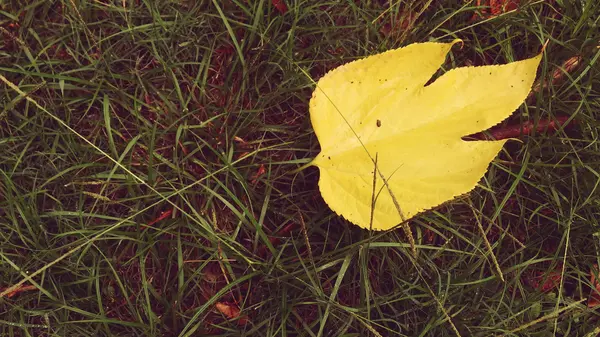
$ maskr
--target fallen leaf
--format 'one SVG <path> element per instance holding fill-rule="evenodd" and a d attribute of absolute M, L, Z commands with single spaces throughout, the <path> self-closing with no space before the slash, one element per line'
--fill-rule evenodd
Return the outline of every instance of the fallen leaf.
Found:
<path fill-rule="evenodd" d="M 477 6 L 482 6 L 486 7 L 481 10 L 481 14 L 475 14 L 472 19 L 473 20 L 477 19 L 477 17 L 491 18 L 513 10 L 517 9 L 521 1 L 522 0 L 477 0 Z"/>
<path fill-rule="evenodd" d="M 285 0 L 272 0 L 272 4 L 281 14 L 285 14 L 288 10 L 287 6 L 284 1 Z"/>
<path fill-rule="evenodd" d="M 380 33 L 387 37 L 390 36 L 398 36 L 410 29 L 414 23 L 417 17 L 417 13 L 411 10 L 407 10 L 406 12 L 400 12 L 394 16 L 392 16 L 392 19 L 384 23 L 379 30 Z"/>
<path fill-rule="evenodd" d="M 251 183 L 255 185 L 257 182 L 259 177 L 265 174 L 266 172 L 266 170 L 264 164 L 261 164 L 258 169 L 256 173 L 251 177 Z"/>
<path fill-rule="evenodd" d="M 533 273 L 528 281 L 530 285 L 534 288 L 539 290 L 544 293 L 547 293 L 551 291 L 559 288 L 562 276 L 562 266 L 557 266 L 554 270 L 547 273 L 539 271 Z"/>
<path fill-rule="evenodd" d="M 227 318 L 232 319 L 239 318 L 238 324 L 241 325 L 247 324 L 248 320 L 247 316 L 240 316 L 240 309 L 234 304 L 230 304 L 222 302 L 217 302 L 215 305 L 216 309 Z"/>
<path fill-rule="evenodd" d="M 461 137 L 488 129 L 506 118 L 519 107 L 531 89 L 542 54 L 529 59 L 502 65 L 457 68 L 447 72 L 431 84 L 424 86 L 442 64 L 452 46 L 460 40 L 449 43 L 417 43 L 352 62 L 334 69 L 319 80 L 310 102 L 310 118 L 322 150 L 310 164 L 320 168 L 319 189 L 324 199 L 331 209 L 351 222 L 365 228 L 370 228 L 375 160 L 377 155 L 376 200 L 373 215 L 372 228 L 376 230 L 389 229 L 421 212 L 441 204 L 473 189 L 507 140 L 464 142 Z M 388 183 L 386 187 L 383 182 L 382 175 Z"/>

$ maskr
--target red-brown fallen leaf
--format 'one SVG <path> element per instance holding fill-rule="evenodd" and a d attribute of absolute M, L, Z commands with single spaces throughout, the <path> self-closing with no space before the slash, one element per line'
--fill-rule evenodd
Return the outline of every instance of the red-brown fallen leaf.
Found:
<path fill-rule="evenodd" d="M 553 289 L 558 288 L 560 284 L 561 274 L 562 273 L 556 272 L 551 272 L 549 276 L 547 277 L 546 282 L 544 282 L 541 286 L 542 293 L 543 292 L 548 292 Z"/>
<path fill-rule="evenodd" d="M 499 15 L 505 12 L 506 12 L 517 9 L 520 2 L 520 0 L 489 0 L 491 14 L 494 15 Z"/>
<path fill-rule="evenodd" d="M 562 271 L 562 266 L 559 265 L 552 271 L 547 274 L 543 272 L 539 271 L 534 272 L 530 279 L 529 278 L 529 283 L 532 287 L 542 291 L 542 292 L 546 293 L 554 289 L 559 288 L 560 284 L 561 277 Z M 544 281 L 544 283 L 540 282 Z"/>
<path fill-rule="evenodd" d="M 233 55 L 234 51 L 234 47 L 231 45 L 226 45 L 216 48 L 214 53 L 215 54 L 217 59 L 222 60 L 224 57 L 228 56 Z"/>
<path fill-rule="evenodd" d="M 240 316 L 240 310 L 237 305 L 230 303 L 221 302 L 217 302 L 215 305 L 216 309 L 222 314 L 226 317 L 230 319 L 234 319 L 239 318 L 238 323 L 238 325 L 245 325 L 248 321 L 248 317 L 244 315 Z"/>
<path fill-rule="evenodd" d="M 482 8 L 481 13 L 475 13 L 471 19 L 472 21 L 481 18 L 489 18 L 497 16 L 506 12 L 511 11 L 517 9 L 521 1 L 522 0 L 477 0 L 476 5 L 480 7 L 483 6 L 488 8 Z"/>
<path fill-rule="evenodd" d="M 522 124 L 506 126 L 506 127 L 495 129 L 491 129 L 489 132 L 489 136 L 483 133 L 478 133 L 466 138 L 474 138 L 480 140 L 498 140 L 512 138 L 516 138 L 522 135 L 526 135 L 531 134 L 535 129 L 535 132 L 545 132 L 543 131 L 551 132 L 555 131 L 564 126 L 569 119 L 567 116 L 560 116 L 552 120 L 544 119 L 539 121 L 536 127 L 532 121 L 527 121 Z"/>
<path fill-rule="evenodd" d="M 595 275 L 598 273 L 598 265 L 594 264 L 590 271 L 590 282 L 594 288 L 591 293 L 588 299 L 588 307 L 591 308 L 595 307 L 599 305 L 600 305 L 600 284 L 597 279 Z"/>
<path fill-rule="evenodd" d="M 423 239 L 426 244 L 429 244 L 433 243 L 436 237 L 436 234 L 432 231 L 430 229 L 426 228 L 423 232 Z"/>
<path fill-rule="evenodd" d="M 344 49 L 341 47 L 337 47 L 339 48 L 330 48 L 327 50 L 330 54 L 335 56 L 340 55 L 342 55 L 344 53 Z"/>
<path fill-rule="evenodd" d="M 399 13 L 388 22 L 383 24 L 379 30 L 382 35 L 387 36 L 399 35 L 403 32 L 407 31 L 413 25 L 416 18 L 417 18 L 417 14 L 413 11 L 409 11 L 405 13 Z"/>
<path fill-rule="evenodd" d="M 288 10 L 287 6 L 284 1 L 285 0 L 272 0 L 272 4 L 281 14 L 285 14 Z"/>
<path fill-rule="evenodd" d="M 21 285 L 17 287 L 8 292 L 5 296 L 8 298 L 11 298 L 22 292 L 33 290 L 35 290 L 38 288 L 32 285 L 29 285 L 25 286 Z M 9 288 L 11 287 L 7 288 L 0 289 L 0 294 L 8 289 L 11 289 Z"/>
<path fill-rule="evenodd" d="M 151 105 L 153 104 L 153 100 L 151 96 L 150 95 L 146 93 L 145 95 L 144 93 L 144 101 L 147 105 Z"/>
<path fill-rule="evenodd" d="M 261 164 L 259 168 L 256 173 L 252 176 L 251 180 L 252 184 L 256 184 L 258 180 L 258 178 L 266 173 L 266 170 L 264 164 Z"/>
<path fill-rule="evenodd" d="M 148 222 L 147 226 L 151 226 L 156 223 L 168 217 L 173 213 L 173 209 L 172 208 L 162 212 L 161 212 L 159 216 L 155 219 L 149 223 Z"/>

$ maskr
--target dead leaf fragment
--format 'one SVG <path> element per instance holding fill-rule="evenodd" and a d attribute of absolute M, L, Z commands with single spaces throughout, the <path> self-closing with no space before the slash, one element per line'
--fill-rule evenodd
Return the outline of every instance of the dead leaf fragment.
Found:
<path fill-rule="evenodd" d="M 272 0 L 272 4 L 281 14 L 285 14 L 288 10 L 287 6 L 284 0 Z"/>
<path fill-rule="evenodd" d="M 513 10 L 517 9 L 521 1 L 522 0 L 477 0 L 476 4 L 480 7 L 482 6 L 487 8 L 482 9 L 480 14 L 475 14 L 471 20 L 475 20 L 479 17 L 488 18 L 494 17 Z"/>
<path fill-rule="evenodd" d="M 11 290 L 5 295 L 8 298 L 12 298 L 20 293 L 37 289 L 38 288 L 32 285 L 28 285 L 24 286 L 25 285 L 21 285 Z M 6 288 L 4 289 L 0 289 L 0 293 L 1 293 L 11 288 Z"/>
<path fill-rule="evenodd" d="M 594 264 L 590 271 L 590 282 L 594 288 L 593 288 L 591 293 L 588 299 L 588 307 L 591 308 L 597 307 L 600 303 L 600 284 L 597 279 L 595 275 L 598 274 L 598 265 Z"/>
<path fill-rule="evenodd" d="M 251 177 L 251 183 L 255 185 L 258 181 L 258 178 L 265 174 L 266 172 L 266 170 L 264 164 L 261 164 L 258 169 L 256 173 Z"/>
<path fill-rule="evenodd" d="M 247 323 L 249 321 L 248 320 L 247 316 L 240 316 L 240 310 L 237 305 L 223 302 L 217 302 L 215 305 L 216 309 L 222 314 L 229 319 L 234 319 L 239 318 L 238 323 L 239 325 L 243 325 Z"/>

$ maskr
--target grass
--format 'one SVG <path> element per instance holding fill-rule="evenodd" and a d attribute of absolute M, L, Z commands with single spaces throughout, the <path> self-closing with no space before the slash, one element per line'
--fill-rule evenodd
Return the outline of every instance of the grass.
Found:
<path fill-rule="evenodd" d="M 457 336 L 594 336 L 600 333 L 600 317 L 591 300 L 598 292 L 591 278 L 599 259 L 600 177 L 600 146 L 597 141 L 600 104 L 599 32 L 600 5 L 594 1 L 523 1 L 520 7 L 492 17 L 485 3 L 454 1 L 286 1 L 288 12 L 282 13 L 279 1 L 162 1 L 144 0 L 24 1 L 14 0 L 0 3 L 0 85 L 0 305 L 0 336 Z M 533 122 L 533 131 L 508 144 L 474 192 L 414 218 L 410 223 L 419 252 L 415 262 L 402 229 L 373 233 L 353 226 L 331 212 L 318 194 L 318 170 L 311 168 L 290 175 L 320 151 L 307 114 L 314 81 L 327 71 L 347 61 L 414 42 L 463 38 L 464 48 L 454 48 L 444 69 L 464 65 L 497 64 L 530 57 L 549 41 L 538 78 L 544 85 L 498 130 Z M 563 118 L 568 126 L 536 130 L 536 126 Z M 565 62 L 578 56 L 577 67 Z"/>

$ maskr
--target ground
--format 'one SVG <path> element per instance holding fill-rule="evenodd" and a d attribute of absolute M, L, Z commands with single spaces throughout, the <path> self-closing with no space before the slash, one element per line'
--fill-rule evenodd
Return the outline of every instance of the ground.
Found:
<path fill-rule="evenodd" d="M 598 137 L 600 110 L 600 3 L 593 1 L 455 1 L 169 0 L 81 0 L 39 1 L 11 0 L 0 2 L 0 279 L 0 336 L 594 336 L 600 333 L 598 282 L 600 200 L 596 191 L 600 180 L 600 148 Z M 378 233 L 360 229 L 334 214 L 319 196 L 317 168 L 294 171 L 320 152 L 307 107 L 316 79 L 342 63 L 415 42 L 448 40 L 463 39 L 463 48 L 454 48 L 440 73 L 457 66 L 499 64 L 534 56 L 547 41 L 537 83 L 527 101 L 506 122 L 474 138 L 516 138 L 508 143 L 474 191 L 410 220 L 418 254 L 415 260 L 402 228 Z"/>

